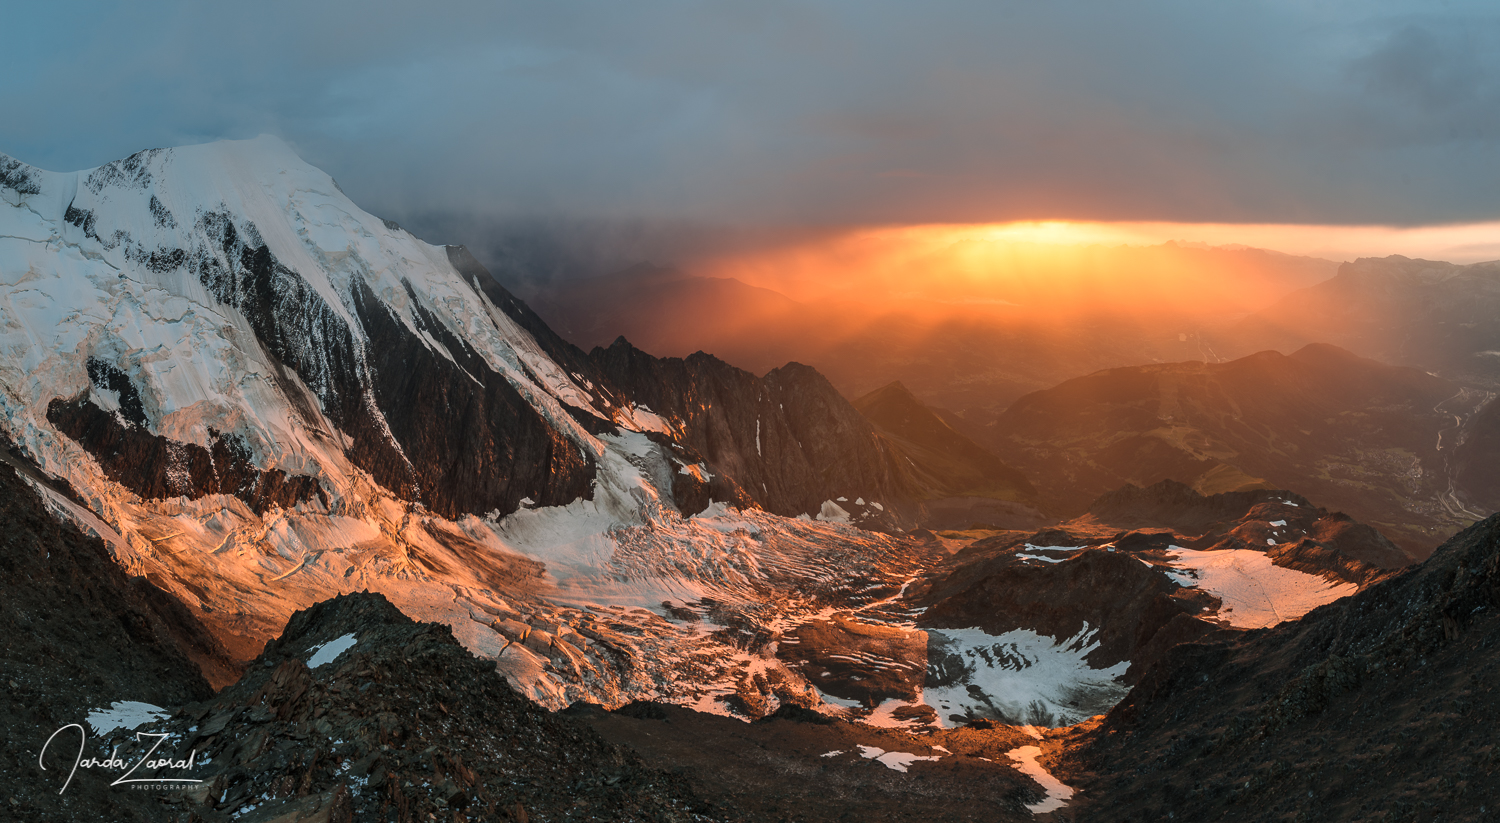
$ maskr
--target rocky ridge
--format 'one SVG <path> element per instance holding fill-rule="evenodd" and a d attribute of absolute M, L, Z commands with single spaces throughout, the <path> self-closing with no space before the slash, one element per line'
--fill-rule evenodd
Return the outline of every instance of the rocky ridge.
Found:
<path fill-rule="evenodd" d="M 1490 731 L 1499 716 L 1493 677 L 1500 663 L 1500 518 L 1491 517 L 1445 542 L 1426 562 L 1294 621 L 1266 630 L 1233 635 L 1215 634 L 1171 650 L 1099 724 L 1079 728 L 1052 763 L 1072 772 L 1086 790 L 1079 820 L 1157 820 L 1168 812 L 1190 819 L 1261 820 L 1328 819 L 1404 819 L 1487 820 L 1500 784 L 1500 756 Z"/>
<path fill-rule="evenodd" d="M 936 410 L 929 409 L 898 380 L 853 401 L 854 407 L 874 425 L 877 432 L 904 458 L 900 467 L 909 478 L 920 502 L 918 519 L 925 528 L 967 528 L 976 523 L 1007 528 L 1037 527 L 1051 521 L 1039 511 L 1038 493 L 1026 477 L 948 423 Z"/>

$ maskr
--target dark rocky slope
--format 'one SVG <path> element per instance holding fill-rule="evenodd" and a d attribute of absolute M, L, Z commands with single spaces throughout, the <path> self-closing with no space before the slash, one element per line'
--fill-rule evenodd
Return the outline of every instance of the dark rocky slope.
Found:
<path fill-rule="evenodd" d="M 633 748 L 649 765 L 678 773 L 697 793 L 736 810 L 736 819 L 754 823 L 830 823 L 855 820 L 912 823 L 983 823 L 1033 820 L 1025 806 L 1044 796 L 1039 786 L 1013 768 L 1005 752 L 1037 742 L 1019 729 L 986 724 L 919 735 L 839 721 L 808 711 L 785 707 L 776 715 L 751 724 L 670 705 L 637 702 L 610 713 L 586 704 L 566 709 L 610 741 Z M 872 752 L 903 752 L 934 759 L 912 762 L 901 772 L 865 755 Z"/>
<path fill-rule="evenodd" d="M 162 728 L 176 735 L 182 749 L 195 749 L 209 760 L 194 774 L 206 782 L 171 799 L 177 811 L 192 820 L 257 822 L 277 820 L 381 821 L 468 820 L 503 821 L 678 821 L 731 819 L 733 815 L 699 800 L 680 778 L 645 766 L 633 755 L 573 720 L 552 715 L 514 692 L 489 663 L 477 659 L 459 645 L 446 626 L 413 622 L 378 594 L 354 594 L 324 602 L 294 615 L 280 638 L 270 643 L 241 681 L 211 700 L 185 706 Z M 313 657 L 323 646 L 346 636 L 356 641 L 326 664 Z"/>
<path fill-rule="evenodd" d="M 563 505 L 579 498 L 591 499 L 595 467 L 501 375 L 464 341 L 449 334 L 442 324 L 416 308 L 424 332 L 444 347 L 451 357 L 442 356 L 408 328 L 361 284 L 356 305 L 363 326 L 371 339 L 368 354 L 371 389 L 407 466 L 386 466 L 387 477 L 411 477 L 388 487 L 449 518 L 495 511 L 510 514 L 528 497 L 540 505 Z M 605 419 L 579 411 L 579 419 L 592 419 L 595 432 L 612 428 Z"/>
<path fill-rule="evenodd" d="M 1303 552 L 1320 552 L 1341 558 L 1338 562 L 1350 572 L 1342 577 L 1359 583 L 1373 575 L 1410 566 L 1413 559 L 1376 530 L 1340 512 L 1318 508 L 1305 498 L 1290 491 L 1260 489 L 1204 495 L 1180 482 L 1166 479 L 1146 488 L 1127 485 L 1096 499 L 1085 516 L 1073 524 L 1122 529 L 1167 528 L 1185 537 L 1181 545 L 1191 548 L 1253 548 L 1264 551 L 1267 538 L 1278 541 L 1273 556 L 1297 549 Z M 1277 564 L 1296 568 L 1289 561 Z"/>
<path fill-rule="evenodd" d="M 1500 509 L 1500 463 L 1494 456 L 1500 453 L 1500 403 L 1496 403 L 1493 396 L 1486 396 L 1476 411 L 1466 417 L 1462 430 L 1453 433 L 1454 446 L 1450 460 L 1451 489 L 1463 502 L 1485 511 Z"/>
<path fill-rule="evenodd" d="M 921 523 L 928 528 L 966 528 L 978 523 L 1007 528 L 1034 528 L 1050 521 L 1035 508 L 1039 505 L 1037 491 L 1022 473 L 1011 467 L 949 423 L 934 410 L 927 407 L 898 380 L 853 401 L 854 407 L 874 425 L 875 429 L 904 459 L 900 464 L 921 498 Z"/>
<path fill-rule="evenodd" d="M 109 789 L 106 781 L 82 771 L 64 795 L 58 794 L 72 757 L 57 757 L 47 772 L 37 770 L 37 755 L 50 736 L 64 725 L 84 722 L 88 712 L 118 701 L 140 701 L 166 707 L 208 698 L 213 692 L 203 672 L 222 684 L 239 676 L 223 650 L 181 603 L 143 578 L 128 577 L 115 562 L 104 543 L 58 521 L 12 467 L 0 462 L 0 738 L 8 742 L 0 752 L 0 770 L 7 784 L 0 818 L 19 821 L 68 820 L 156 820 L 157 802 L 137 792 Z M 77 737 L 65 732 L 50 751 L 77 753 Z"/>
<path fill-rule="evenodd" d="M 1491 517 L 1449 540 L 1422 565 L 1275 629 L 1212 637 L 1173 649 L 1096 728 L 1079 729 L 1071 747 L 1054 761 L 1082 789 L 1077 820 L 1182 820 L 1492 820 L 1500 790 L 1500 750 L 1494 735 L 1500 709 L 1500 517 Z"/>

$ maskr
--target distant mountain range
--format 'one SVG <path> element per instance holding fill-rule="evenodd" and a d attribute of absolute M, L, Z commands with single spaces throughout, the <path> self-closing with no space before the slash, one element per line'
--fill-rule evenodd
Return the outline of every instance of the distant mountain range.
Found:
<path fill-rule="evenodd" d="M 1500 471 L 1488 457 L 1500 443 L 1500 412 L 1492 403 L 1500 373 L 1500 264 L 1459 265 L 1394 257 L 1336 265 L 1250 249 L 1194 249 L 1170 246 L 1162 260 L 1243 284 L 1265 302 L 1183 301 L 1154 313 L 1138 306 L 1061 316 L 1020 305 L 938 305 L 918 294 L 905 299 L 905 308 L 880 296 L 892 283 L 872 281 L 862 297 L 859 273 L 839 273 L 838 301 L 797 302 L 771 289 L 644 266 L 607 277 L 539 288 L 532 299 L 564 333 L 585 340 L 626 328 L 634 343 L 666 352 L 706 349 L 754 372 L 791 358 L 817 366 L 847 397 L 864 398 L 894 379 L 921 405 L 1038 487 L 1040 506 L 1056 516 L 1070 516 L 1119 483 L 1173 478 L 1209 492 L 1266 484 L 1290 488 L 1377 525 L 1419 556 L 1462 526 L 1500 506 Z M 1315 366 L 1311 344 L 1330 344 L 1359 357 L 1345 362 L 1330 355 Z M 959 486 L 973 479 L 972 467 L 943 469 Z M 1179 382 L 1187 393 L 1179 414 L 1171 410 Z M 1155 417 L 1136 414 L 1149 403 L 1168 409 Z M 1377 367 L 1406 366 L 1437 377 Z M 1184 314 L 1182 305 L 1201 305 L 1205 310 Z"/>
<path fill-rule="evenodd" d="M 1453 448 L 1462 430 L 1444 404 L 1463 402 L 1467 396 L 1455 383 L 1416 369 L 1381 364 L 1330 345 L 1313 343 L 1288 356 L 1269 351 L 1225 363 L 1192 362 L 1113 369 L 1074 379 L 1017 400 L 991 425 L 989 444 L 1040 486 L 1043 497 L 1066 512 L 1084 510 L 1094 498 L 1127 482 L 1143 486 L 1167 479 L 1181 481 L 1205 493 L 1261 488 L 1287 488 L 1376 526 L 1418 558 L 1473 518 L 1466 510 L 1472 497 L 1454 487 Z"/>
<path fill-rule="evenodd" d="M 607 344 L 621 334 L 649 352 L 680 357 L 702 349 L 757 375 L 791 360 L 814 366 L 848 397 L 859 397 L 896 379 L 932 405 L 971 416 L 991 416 L 1022 395 L 1105 367 L 1216 358 L 1213 332 L 1286 293 L 1333 276 L 1335 263 L 1253 249 L 1200 249 L 1170 244 L 1146 249 L 1098 249 L 1082 271 L 1051 276 L 1028 270 L 1024 289 L 1007 291 L 995 285 L 967 302 L 923 286 L 924 272 L 912 271 L 906 281 L 862 280 L 858 272 L 844 273 L 816 299 L 794 299 L 783 292 L 729 278 L 700 276 L 644 263 L 605 277 L 538 283 L 518 279 L 510 283 L 562 336 L 584 347 Z M 1163 302 L 1146 304 L 1126 276 L 1109 277 L 1112 262 L 1148 278 L 1155 270 L 1171 271 L 1174 287 L 1156 295 Z M 1001 267 L 991 281 L 1003 284 L 1007 272 Z"/>
<path fill-rule="evenodd" d="M 1500 383 L 1500 261 L 1463 265 L 1393 256 L 1385 258 L 1365 258 L 1340 266 L 1335 277 L 1288 294 L 1273 305 L 1251 315 L 1225 331 L 1225 345 L 1244 352 L 1272 349 L 1289 352 L 1313 342 L 1330 343 L 1382 362 L 1430 370 L 1463 384 L 1492 388 Z"/>

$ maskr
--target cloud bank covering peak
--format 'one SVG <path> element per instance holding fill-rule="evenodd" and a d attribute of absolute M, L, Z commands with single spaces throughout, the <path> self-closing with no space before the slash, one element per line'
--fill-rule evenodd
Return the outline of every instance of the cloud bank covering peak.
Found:
<path fill-rule="evenodd" d="M 970 222 L 1044 218 L 1212 222 L 1427 224 L 1500 219 L 1500 17 L 1488 3 L 1366 2 L 935 2 L 848 1 L 725 3 L 649 0 L 639 3 L 353 2 L 236 4 L 41 4 L 8 12 L 8 48 L 1 52 L 0 149 L 34 165 L 60 170 L 88 167 L 152 146 L 274 133 L 336 177 L 357 203 L 398 220 L 432 221 L 442 214 L 501 220 L 542 217 L 774 225 Z"/>

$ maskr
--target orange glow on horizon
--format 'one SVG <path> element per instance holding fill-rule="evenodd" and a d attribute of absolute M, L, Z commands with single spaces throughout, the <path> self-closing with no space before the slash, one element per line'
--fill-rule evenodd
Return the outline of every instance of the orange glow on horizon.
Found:
<path fill-rule="evenodd" d="M 1163 357 L 1219 356 L 1185 348 L 1204 331 L 1227 327 L 1293 293 L 1334 276 L 1341 261 L 1392 255 L 1467 263 L 1500 258 L 1500 224 L 1414 228 L 1084 222 L 1049 220 L 977 225 L 927 225 L 857 228 L 688 262 L 687 274 L 736 280 L 756 288 L 675 285 L 659 298 L 672 321 L 658 318 L 626 335 L 650 341 L 656 353 L 683 357 L 702 348 L 759 373 L 787 362 L 840 363 L 846 380 L 868 389 L 884 378 L 873 372 L 861 376 L 866 353 L 884 352 L 903 363 L 964 361 L 976 351 L 1027 352 L 1037 357 L 1036 374 L 1046 373 L 1048 356 L 1105 367 L 1113 340 L 1150 340 Z M 602 300 L 598 311 L 607 316 L 610 301 Z"/>
<path fill-rule="evenodd" d="M 1265 250 L 1335 262 L 1394 254 L 1463 263 L 1500 258 L 1500 223 L 1410 228 L 1354 226 L 1078 222 L 1052 220 L 974 225 L 925 225 L 855 229 L 818 239 L 698 262 L 694 273 L 736 279 L 805 301 L 833 299 L 863 302 L 912 301 L 924 303 L 1028 306 L 1034 310 L 1097 307 L 1250 311 L 1263 302 L 1311 282 L 1291 283 L 1298 275 L 1270 271 L 1318 265 L 1313 261 L 1275 260 L 1279 255 L 1204 254 L 1208 251 Z"/>

